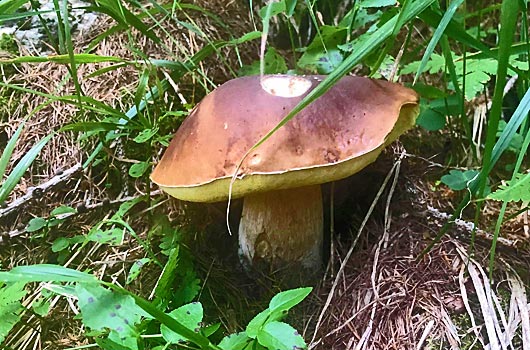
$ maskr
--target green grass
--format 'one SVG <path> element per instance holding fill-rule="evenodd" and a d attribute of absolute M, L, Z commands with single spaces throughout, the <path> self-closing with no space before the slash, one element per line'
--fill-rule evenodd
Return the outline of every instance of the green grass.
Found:
<path fill-rule="evenodd" d="M 188 227 L 189 218 L 181 217 L 171 223 L 163 221 L 167 212 L 158 207 L 163 200 L 142 194 L 150 191 L 149 172 L 174 131 L 201 97 L 223 81 L 243 72 L 267 71 L 276 73 L 327 74 L 322 83 L 312 91 L 280 122 L 247 151 L 247 156 L 344 76 L 352 72 L 374 76 L 389 76 L 417 90 L 422 99 L 421 142 L 429 142 L 430 137 L 448 137 L 454 147 L 449 151 L 455 161 L 446 161 L 447 172 L 459 178 L 471 173 L 448 168 L 457 166 L 480 170 L 477 176 L 461 183 L 462 201 L 456 204 L 453 219 L 459 218 L 467 207 L 473 210 L 475 224 L 479 225 L 485 201 L 490 200 L 486 193 L 487 183 L 497 184 L 508 161 L 507 152 L 515 153 L 510 186 L 527 186 L 521 174 L 528 170 L 527 152 L 530 141 L 528 113 L 530 109 L 529 70 L 530 44 L 528 35 L 527 2 L 504 0 L 501 5 L 478 2 L 421 0 L 391 1 L 278 1 L 252 14 L 258 30 L 249 22 L 244 32 L 232 34 L 231 19 L 217 15 L 215 9 L 175 1 L 165 4 L 124 0 L 102 0 L 91 3 L 90 9 L 112 19 L 112 25 L 83 47 L 77 47 L 66 0 L 54 0 L 54 8 L 59 17 L 57 36 L 47 24 L 48 42 L 55 52 L 48 56 L 24 56 L 13 50 L 13 41 L 5 37 L 0 40 L 0 68 L 13 75 L 13 65 L 45 65 L 66 66 L 68 72 L 56 85 L 44 90 L 23 81 L 0 80 L 0 88 L 42 102 L 27 114 L 0 154 L 0 203 L 6 203 L 22 181 L 39 170 L 31 168 L 43 148 L 59 134 L 51 131 L 32 145 L 24 155 L 14 159 L 15 152 L 30 120 L 41 118 L 51 105 L 60 105 L 73 113 L 57 133 L 70 133 L 81 138 L 84 167 L 100 184 L 98 190 L 110 197 L 122 193 L 142 193 L 129 208 L 122 208 L 77 226 L 78 232 L 68 232 L 62 241 L 54 243 L 62 227 L 69 225 L 75 227 L 76 214 L 59 222 L 56 213 L 41 211 L 43 245 L 52 255 L 59 254 L 62 262 L 73 260 L 73 270 L 60 266 L 19 266 L 9 272 L 0 272 L 0 280 L 8 283 L 16 276 L 30 282 L 50 280 L 67 283 L 50 288 L 58 295 L 116 292 L 136 312 L 139 324 L 121 342 L 112 327 L 92 327 L 91 342 L 134 349 L 134 342 L 145 342 L 163 349 L 171 347 L 170 341 L 156 336 L 152 324 L 162 324 L 189 340 L 198 348 L 219 349 L 219 343 L 210 341 L 211 334 L 194 332 L 167 314 L 198 298 L 197 267 L 172 249 L 184 249 L 183 241 L 167 242 L 177 227 Z M 125 288 L 109 281 L 110 275 L 103 275 L 98 281 L 84 271 L 93 267 L 82 256 L 93 249 L 112 249 L 113 245 L 96 237 L 102 233 L 121 237 L 134 246 L 138 255 L 124 270 L 123 275 L 131 276 Z M 88 79 L 98 79 L 123 70 L 130 75 L 131 85 L 122 89 L 119 101 L 107 101 L 84 90 Z M 147 269 L 174 271 L 180 262 L 182 267 L 181 275 L 163 280 L 164 285 L 181 282 L 181 289 L 155 290 L 154 303 L 145 298 L 146 291 L 135 289 Z M 2 0 L 0 4 L 0 21 L 18 21 L 45 14 L 25 0 Z M 476 150 L 469 109 L 487 91 L 492 100 L 485 124 L 486 131 Z M 503 96 L 508 78 L 517 75 L 514 90 L 519 102 L 502 133 L 499 128 L 506 102 Z M 505 196 L 496 221 L 489 265 L 490 275 L 495 269 L 496 241 L 501 232 L 505 212 L 511 203 L 519 201 L 520 196 Z M 127 48 L 115 54 L 99 55 L 99 47 L 112 40 L 118 41 Z M 106 290 L 76 290 L 70 282 L 93 283 Z M 449 221 L 442 228 L 425 253 L 452 227 Z M 19 309 L 18 305 L 12 316 L 17 320 L 29 309 Z M 178 31 L 186 31 L 195 41 L 184 42 Z M 523 138 L 518 149 L 509 148 L 517 136 Z M 144 208 L 131 211 L 145 216 L 140 219 L 128 212 L 135 205 Z M 262 40 L 261 58 L 255 51 L 258 39 Z M 69 93 L 54 93 L 64 86 L 70 87 Z M 82 74 L 87 66 L 93 68 L 91 74 Z M 9 121 L 11 110 L 0 120 Z M 2 56 L 1 51 L 8 51 L 15 56 Z M 289 42 L 273 46 L 287 37 Z M 271 340 L 262 334 L 261 343 Z M 278 321 L 268 313 L 270 323 Z M 279 330 L 272 339 L 281 339 Z M 471 250 L 475 239 L 473 235 L 470 239 Z M 192 297 L 175 300 L 185 294 Z"/>

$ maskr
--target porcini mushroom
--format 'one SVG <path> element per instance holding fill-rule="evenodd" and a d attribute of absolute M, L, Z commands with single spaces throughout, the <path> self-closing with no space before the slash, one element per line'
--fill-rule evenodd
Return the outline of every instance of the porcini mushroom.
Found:
<path fill-rule="evenodd" d="M 348 177 L 374 161 L 384 147 L 414 125 L 418 110 L 418 96 L 414 91 L 397 84 L 360 77 L 346 76 L 323 95 L 305 108 L 244 159 L 232 187 L 231 198 L 244 197 L 243 210 L 239 228 L 240 253 L 251 266 L 261 261 L 274 268 L 296 265 L 309 271 L 320 271 L 322 263 L 323 213 L 320 184 Z M 276 75 L 264 77 L 262 81 L 258 76 L 244 77 L 231 80 L 214 90 L 199 103 L 179 128 L 161 160 L 151 175 L 151 179 L 170 195 L 185 201 L 204 202 L 222 201 L 228 199 L 230 183 L 239 163 L 247 152 L 300 102 L 303 97 L 323 80 L 322 76 L 299 76 Z"/>

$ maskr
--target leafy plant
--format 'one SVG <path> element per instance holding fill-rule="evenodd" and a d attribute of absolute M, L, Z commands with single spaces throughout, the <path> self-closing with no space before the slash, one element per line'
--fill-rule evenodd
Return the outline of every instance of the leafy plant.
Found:
<path fill-rule="evenodd" d="M 442 176 L 441 181 L 453 190 L 457 191 L 462 190 L 468 188 L 468 184 L 477 176 L 479 172 L 475 170 L 468 170 L 464 171 L 456 170 L 452 170 L 446 175 Z"/>
<path fill-rule="evenodd" d="M 520 201 L 529 202 L 530 200 L 530 174 L 517 174 L 513 180 L 509 180 L 504 184 L 500 185 L 498 189 L 494 192 L 487 197 L 490 199 L 508 202 L 516 202 Z"/>
<path fill-rule="evenodd" d="M 311 292 L 311 288 L 302 288 L 281 292 L 274 296 L 269 304 L 269 308 L 257 315 L 249 324 L 244 332 L 224 337 L 218 345 L 213 344 L 208 337 L 214 333 L 220 325 L 205 327 L 203 323 L 203 309 L 201 304 L 197 302 L 184 305 L 167 313 L 150 302 L 114 284 L 98 280 L 90 274 L 54 265 L 35 265 L 17 267 L 8 272 L 0 272 L 0 280 L 12 287 L 0 289 L 3 297 L 0 301 L 0 305 L 11 305 L 4 309 L 9 317 L 0 319 L 0 329 L 9 329 L 18 319 L 15 314 L 20 308 L 20 300 L 25 294 L 23 287 L 26 283 L 47 281 L 54 283 L 45 287 L 56 293 L 76 298 L 81 312 L 81 321 L 91 330 L 98 344 L 112 344 L 123 349 L 137 350 L 142 339 L 140 335 L 143 322 L 159 322 L 163 340 L 168 344 L 192 343 L 204 349 L 229 349 L 260 348 L 275 350 L 305 349 L 306 345 L 302 337 L 289 324 L 279 321 L 285 317 L 290 309 L 300 303 Z M 58 282 L 76 283 L 63 285 Z"/>
<path fill-rule="evenodd" d="M 50 228 L 58 225 L 64 222 L 69 215 L 77 213 L 76 209 L 69 206 L 64 206 L 64 205 L 56 208 L 50 212 L 50 216 L 48 218 L 36 217 L 31 219 L 26 227 L 26 232 L 35 232 L 45 228 Z"/>
<path fill-rule="evenodd" d="M 27 292 L 24 288 L 25 284 L 17 282 L 5 283 L 0 282 L 0 344 L 2 343 L 12 328 L 20 319 L 21 313 L 24 309 L 20 301 L 26 294 Z"/>

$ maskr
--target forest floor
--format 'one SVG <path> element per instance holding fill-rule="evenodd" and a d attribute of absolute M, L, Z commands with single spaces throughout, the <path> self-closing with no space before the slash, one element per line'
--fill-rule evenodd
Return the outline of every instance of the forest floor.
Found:
<path fill-rule="evenodd" d="M 289 315 L 289 320 L 303 335 L 311 349 L 414 349 L 427 348 L 478 349 L 490 344 L 512 344 L 514 349 L 520 349 L 524 337 L 530 335 L 528 307 L 526 314 L 515 305 L 527 305 L 530 282 L 530 243 L 527 213 L 522 213 L 505 222 L 498 241 L 495 269 L 490 279 L 487 269 L 493 229 L 500 206 L 487 201 L 477 231 L 472 225 L 474 214 L 471 206 L 430 251 L 422 254 L 451 215 L 462 194 L 449 189 L 438 181 L 448 169 L 444 162 L 447 156 L 464 157 L 454 145 L 443 148 L 451 137 L 441 132 L 429 133 L 416 129 L 391 146 L 376 163 L 355 176 L 335 184 L 335 193 L 325 209 L 328 213 L 333 200 L 333 224 L 328 220 L 327 231 L 331 238 L 326 247 L 329 257 L 325 273 L 308 300 Z M 79 139 L 76 133 L 67 132 L 56 135 L 14 191 L 6 207 L 0 209 L 0 259 L 3 269 L 32 264 L 57 263 L 83 270 L 87 269 L 148 298 L 161 271 L 159 266 L 149 263 L 131 283 L 126 283 L 130 266 L 146 254 L 144 242 L 157 254 L 172 240 L 178 240 L 187 252 L 193 270 L 181 292 L 193 294 L 203 303 L 208 322 L 221 322 L 227 331 L 240 331 L 252 317 L 264 308 L 271 296 L 280 290 L 280 282 L 266 278 L 253 280 L 245 276 L 237 256 L 237 238 L 229 235 L 224 220 L 225 206 L 213 204 L 202 205 L 179 202 L 164 195 L 143 177 L 132 181 L 126 174 L 131 161 L 117 143 L 107 150 L 109 164 L 97 164 L 86 169 L 80 167 L 95 146 L 94 140 Z M 90 341 L 76 315 L 79 311 L 70 301 L 51 296 L 50 311 L 41 315 L 28 312 L 6 340 L 7 346 L 14 349 L 62 349 L 86 346 Z M 29 119 L 13 158 L 13 165 L 38 140 L 69 122 L 77 108 L 59 103 L 53 103 Z M 95 69 L 84 65 L 77 73 L 84 78 L 82 88 L 92 96 L 126 110 L 120 99 L 132 81 L 137 81 L 137 72 L 126 68 L 96 77 L 88 77 Z M 48 63 L 19 65 L 11 79 L 52 95 L 74 90 L 72 86 L 56 86 L 67 72 L 66 67 Z M 127 235 L 119 241 L 81 245 L 72 239 L 115 217 L 123 203 L 140 199 L 128 213 L 122 215 L 140 239 Z M 3 90 L 1 109 L 13 117 L 4 121 L 0 137 L 9 139 L 25 116 L 24 111 L 33 110 L 43 102 L 44 98 Z M 98 54 L 127 57 L 125 38 L 99 43 Z M 197 102 L 202 93 L 187 85 L 180 92 L 189 103 Z M 26 297 L 27 303 L 51 295 L 36 286 Z M 32 218 L 43 218 L 46 224 L 35 231 L 27 229 Z M 74 208 L 76 212 L 52 216 L 51 212 L 60 205 Z M 97 34 L 108 28 L 108 23 L 101 20 L 86 44 Z M 228 72 L 216 72 L 219 81 Z M 512 206 L 510 214 L 519 209 Z"/>

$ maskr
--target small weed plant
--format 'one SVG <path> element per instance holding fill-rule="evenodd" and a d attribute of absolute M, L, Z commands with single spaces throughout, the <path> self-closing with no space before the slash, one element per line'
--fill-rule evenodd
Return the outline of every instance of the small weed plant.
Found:
<path fill-rule="evenodd" d="M 323 74 L 327 77 L 256 144 L 255 148 L 349 72 L 401 82 L 416 90 L 421 98 L 421 112 L 417 124 L 422 127 L 422 142 L 429 142 L 430 136 L 447 138 L 464 156 L 447 159 L 441 182 L 453 190 L 464 193 L 451 219 L 460 218 L 465 207 L 474 206 L 476 224 L 486 200 L 502 201 L 490 254 L 490 273 L 494 270 L 495 246 L 509 202 L 522 202 L 526 208 L 530 200 L 530 177 L 528 167 L 530 92 L 530 46 L 527 0 L 503 0 L 500 4 L 480 1 L 394 0 L 283 0 L 260 3 L 249 1 L 249 29 L 234 35 L 223 17 L 199 5 L 176 1 L 92 0 L 87 9 L 112 21 L 111 26 L 83 46 L 76 48 L 68 1 L 53 0 L 53 11 L 39 9 L 38 1 L 0 0 L 0 25 L 39 17 L 51 55 L 27 55 L 12 49 L 12 39 L 0 37 L 0 102 L 6 102 L 5 90 L 43 101 L 18 119 L 14 132 L 0 146 L 0 212 L 11 205 L 14 192 L 28 174 L 42 150 L 59 134 L 73 134 L 83 152 L 83 170 L 93 176 L 103 192 L 117 201 L 132 192 L 138 195 L 76 231 L 61 235 L 63 228 L 75 221 L 86 204 L 61 203 L 24 221 L 23 231 L 39 244 L 47 245 L 54 264 L 18 266 L 0 273 L 0 345 L 26 316 L 45 317 L 53 306 L 52 299 L 61 295 L 78 315 L 93 346 L 111 350 L 164 349 L 182 348 L 227 350 L 302 349 L 308 347 L 299 332 L 283 321 L 288 312 L 310 294 L 312 288 L 299 288 L 278 293 L 270 300 L 269 307 L 254 317 L 241 332 L 231 334 L 219 323 L 206 323 L 203 305 L 198 301 L 202 285 L 193 264 L 193 253 L 181 242 L 183 234 L 165 214 L 155 211 L 165 199 L 151 196 L 149 173 L 176 129 L 194 106 L 197 98 L 212 90 L 218 82 L 208 71 L 213 62 L 227 70 L 225 78 L 256 74 Z M 107 274 L 95 278 L 93 265 L 79 262 L 78 256 L 102 249 L 116 249 L 126 242 L 134 242 L 140 252 L 124 270 L 123 287 Z M 23 156 L 14 157 L 30 118 L 46 118 L 42 112 L 52 104 L 74 109 L 69 121 L 28 145 Z M 16 66 L 37 64 L 66 67 L 66 73 L 51 88 L 43 90 L 22 81 L 10 80 Z M 128 69 L 131 85 L 122 89 L 119 101 L 107 101 L 86 92 L 89 79 L 118 79 L 121 69 Z M 146 293 L 132 288 L 146 269 L 161 271 L 154 287 Z M 119 35 L 128 51 L 122 54 L 97 54 L 98 45 Z M 212 37 L 194 20 L 201 15 L 224 31 L 224 38 Z M 244 61 L 243 50 L 261 40 L 261 55 Z M 486 109 L 479 121 L 467 109 L 482 100 Z M 0 126 L 12 122 L 13 108 L 0 108 Z M 133 207 L 137 206 L 149 207 L 140 225 Z M 499 163 L 510 169 L 511 178 L 497 178 Z M 53 12 L 59 25 L 55 28 L 41 17 Z M 442 238 L 454 220 L 447 222 L 430 247 Z M 516 102 L 508 107 L 505 96 L 512 92 Z M 188 48 L 197 38 L 202 44 L 193 51 Z M 191 33 L 187 40 L 179 40 L 182 30 Z M 192 81 L 190 92 L 181 88 Z M 27 298 L 31 291 L 36 291 L 37 298 Z M 86 65 L 94 69 L 80 74 Z M 508 153 L 516 160 L 501 158 Z M 58 93 L 64 85 L 71 89 Z"/>

